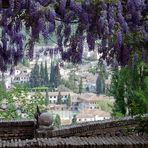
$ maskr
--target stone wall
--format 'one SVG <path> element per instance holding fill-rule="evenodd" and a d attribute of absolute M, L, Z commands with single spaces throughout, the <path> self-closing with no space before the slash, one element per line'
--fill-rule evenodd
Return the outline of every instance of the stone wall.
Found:
<path fill-rule="evenodd" d="M 5 148 L 5 147 L 9 148 L 28 148 L 26 147 L 33 148 L 55 148 L 93 148 L 97 147 L 98 148 L 148 148 L 148 137 L 140 136 L 130 136 L 126 137 L 108 137 L 110 138 L 102 137 L 78 137 L 60 138 L 42 138 L 27 140 L 18 140 L 4 141 L 0 141 L 0 148 L 2 147 Z"/>
<path fill-rule="evenodd" d="M 53 129 L 50 127 L 49 129 L 48 127 L 44 128 L 44 127 L 36 129 L 35 127 L 35 123 L 33 120 L 27 121 L 0 121 L 0 139 L 4 140 L 17 139 L 24 139 L 43 138 L 49 138 L 58 137 L 65 138 L 74 136 L 77 137 L 93 137 L 91 136 L 104 137 L 123 136 L 125 136 L 135 134 L 135 133 L 128 132 L 128 129 L 133 129 L 136 127 L 137 123 L 133 118 L 123 118 L 119 120 L 108 120 L 91 122 L 78 124 L 74 125 L 64 126 L 60 126 L 59 128 Z"/>
<path fill-rule="evenodd" d="M 29 139 L 34 138 L 35 125 L 33 119 L 31 122 L 31 120 L 29 121 L 0 121 L 0 139 L 3 140 L 18 139 Z"/>
<path fill-rule="evenodd" d="M 129 128 L 130 129 L 135 128 L 136 124 L 136 122 L 134 119 L 130 118 L 124 119 L 125 118 L 118 120 L 111 120 L 99 121 L 84 123 L 79 124 L 75 125 L 59 127 L 58 129 L 52 130 L 46 128 L 46 129 L 43 128 L 37 129 L 37 133 L 36 136 L 41 138 L 50 137 L 66 137 L 77 136 L 81 137 L 98 136 L 103 137 L 120 136 L 124 136 L 129 134 L 127 129 Z"/>

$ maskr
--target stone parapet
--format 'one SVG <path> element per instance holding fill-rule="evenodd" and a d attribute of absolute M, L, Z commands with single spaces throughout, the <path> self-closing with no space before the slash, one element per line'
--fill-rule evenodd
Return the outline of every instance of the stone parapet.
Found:
<path fill-rule="evenodd" d="M 26 147 L 33 148 L 55 148 L 81 148 L 79 147 L 86 148 L 92 148 L 96 147 L 99 148 L 148 148 L 148 137 L 142 136 L 124 136 L 122 137 L 107 137 L 109 138 L 103 137 L 78 137 L 60 138 L 40 138 L 28 140 L 18 140 L 4 141 L 0 140 L 0 148 L 2 147 L 5 148 L 5 147 L 10 148 L 28 148 Z"/>
<path fill-rule="evenodd" d="M 35 122 L 32 120 L 28 120 L 30 121 L 24 120 L 26 121 L 0 121 L 0 139 L 4 140 L 17 139 L 30 139 L 34 138 L 35 126 Z"/>
<path fill-rule="evenodd" d="M 48 137 L 46 138 L 53 137 L 63 137 L 80 136 L 78 137 L 99 136 L 101 137 L 106 136 L 124 136 L 128 134 L 127 128 L 128 129 L 129 127 L 130 129 L 135 127 L 137 123 L 136 122 L 133 118 L 121 118 L 123 119 L 116 120 L 112 120 L 96 121 L 84 123 L 73 125 L 66 126 L 62 126 L 54 130 L 47 130 L 41 129 L 37 130 L 37 137 Z"/>
<path fill-rule="evenodd" d="M 38 129 L 34 120 L 22 121 L 0 121 L 0 139 L 3 140 L 19 139 L 23 140 L 24 139 L 43 138 L 52 138 L 56 137 L 63 138 L 74 137 L 72 136 L 79 137 L 95 137 L 93 136 L 102 137 L 107 137 L 120 136 L 135 135 L 135 131 L 130 129 L 134 129 L 137 125 L 137 121 L 135 119 L 128 117 L 129 118 L 124 118 L 116 120 L 112 120 L 96 121 L 78 124 L 75 125 L 61 126 L 57 128 L 52 126 L 48 127 L 41 126 L 40 125 Z"/>

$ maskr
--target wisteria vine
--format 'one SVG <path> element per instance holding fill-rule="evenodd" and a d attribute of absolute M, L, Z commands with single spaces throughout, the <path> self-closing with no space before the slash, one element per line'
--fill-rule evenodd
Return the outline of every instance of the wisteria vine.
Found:
<path fill-rule="evenodd" d="M 97 49 L 101 57 L 99 58 L 106 60 L 108 64 L 113 64 L 115 60 L 121 65 L 126 65 L 129 61 L 134 53 L 143 55 L 143 53 L 148 53 L 147 43 L 148 41 L 148 4 L 147 0 L 107 0 L 105 1 L 97 0 L 31 0 L 1 0 L 3 5 L 0 9 L 0 36 L 1 40 L 0 45 L 0 70 L 3 71 L 7 70 L 8 65 L 12 68 L 21 60 L 24 55 L 27 55 L 31 60 L 33 57 L 35 43 L 39 40 L 41 35 L 43 36 L 45 41 L 48 42 L 51 34 L 56 32 L 57 40 L 57 45 L 56 49 L 48 50 L 51 57 L 53 53 L 60 53 L 63 60 L 75 63 L 81 63 L 85 42 L 87 42 L 90 51 Z M 24 35 L 22 30 L 25 30 L 30 36 L 29 41 Z M 9 3 L 8 7 L 4 6 L 4 1 Z M 75 29 L 71 28 L 75 24 Z"/>

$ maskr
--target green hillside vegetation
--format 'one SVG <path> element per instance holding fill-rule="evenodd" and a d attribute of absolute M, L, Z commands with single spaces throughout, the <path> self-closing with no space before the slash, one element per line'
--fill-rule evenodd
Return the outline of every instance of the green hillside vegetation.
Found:
<path fill-rule="evenodd" d="M 102 110 L 110 113 L 112 112 L 113 104 L 115 102 L 108 100 L 100 100 L 97 102 L 97 106 Z"/>

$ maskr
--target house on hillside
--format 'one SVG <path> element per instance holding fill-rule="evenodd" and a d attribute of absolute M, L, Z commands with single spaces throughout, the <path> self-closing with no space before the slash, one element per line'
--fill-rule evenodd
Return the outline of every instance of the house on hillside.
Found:
<path fill-rule="evenodd" d="M 83 77 L 83 90 L 89 92 L 95 93 L 96 91 L 96 85 L 97 75 L 95 75 L 88 73 L 89 74 L 85 74 Z"/>
<path fill-rule="evenodd" d="M 65 104 L 49 104 L 48 107 L 49 110 L 52 111 L 60 111 L 67 110 L 67 105 Z"/>
<path fill-rule="evenodd" d="M 98 101 L 103 100 L 101 101 L 108 100 L 113 100 L 113 97 L 111 97 L 104 95 L 99 95 L 99 96 L 93 93 L 85 93 L 78 96 L 79 103 L 79 106 L 78 107 L 79 111 L 86 109 L 99 109 Z"/>
<path fill-rule="evenodd" d="M 17 66 L 14 71 L 14 73 L 12 79 L 12 83 L 22 84 L 25 83 L 29 82 L 29 81 L 31 70 L 30 68 L 23 66 Z"/>
<path fill-rule="evenodd" d="M 71 106 L 71 110 L 74 111 L 78 112 L 79 111 L 79 107 L 81 102 L 78 98 L 73 98 L 71 101 L 72 105 Z"/>
<path fill-rule="evenodd" d="M 16 67 L 15 66 L 14 72 L 14 76 L 16 76 L 20 74 L 30 74 L 31 73 L 31 69 L 22 65 L 20 67 L 20 65 Z"/>
<path fill-rule="evenodd" d="M 21 84 L 28 83 L 29 82 L 30 74 L 26 74 L 22 73 L 24 74 L 20 74 L 14 77 L 12 82 L 16 84 Z"/>
<path fill-rule="evenodd" d="M 48 100 L 50 104 L 57 104 L 59 92 L 48 92 L 48 94 L 44 93 L 46 92 L 42 92 L 40 93 L 44 99 L 45 98 L 48 96 Z M 77 94 L 76 94 L 72 92 L 60 92 L 61 97 L 62 101 L 62 102 L 66 103 L 66 101 L 69 95 L 70 95 L 71 99 L 72 100 L 77 98 Z M 31 99 L 36 97 L 35 94 L 35 92 L 31 92 L 31 94 L 30 92 L 28 98 Z"/>
<path fill-rule="evenodd" d="M 79 111 L 86 109 L 94 109 L 98 108 L 97 104 L 98 98 L 99 100 L 98 96 L 94 95 L 96 94 L 90 93 L 85 93 L 83 94 L 82 94 L 78 96 L 79 104 Z"/>
<path fill-rule="evenodd" d="M 49 103 L 56 104 L 58 99 L 59 92 L 48 92 Z M 66 99 L 67 101 L 69 94 L 71 98 L 71 100 L 77 97 L 77 95 L 75 93 L 71 92 L 60 92 L 62 100 L 62 101 L 66 103 Z"/>
<path fill-rule="evenodd" d="M 77 123 L 85 122 L 94 121 L 102 120 L 106 119 L 110 119 L 111 115 L 110 117 L 110 113 L 97 109 L 86 109 L 82 111 L 78 114 L 77 113 L 76 119 L 77 117 Z"/>

